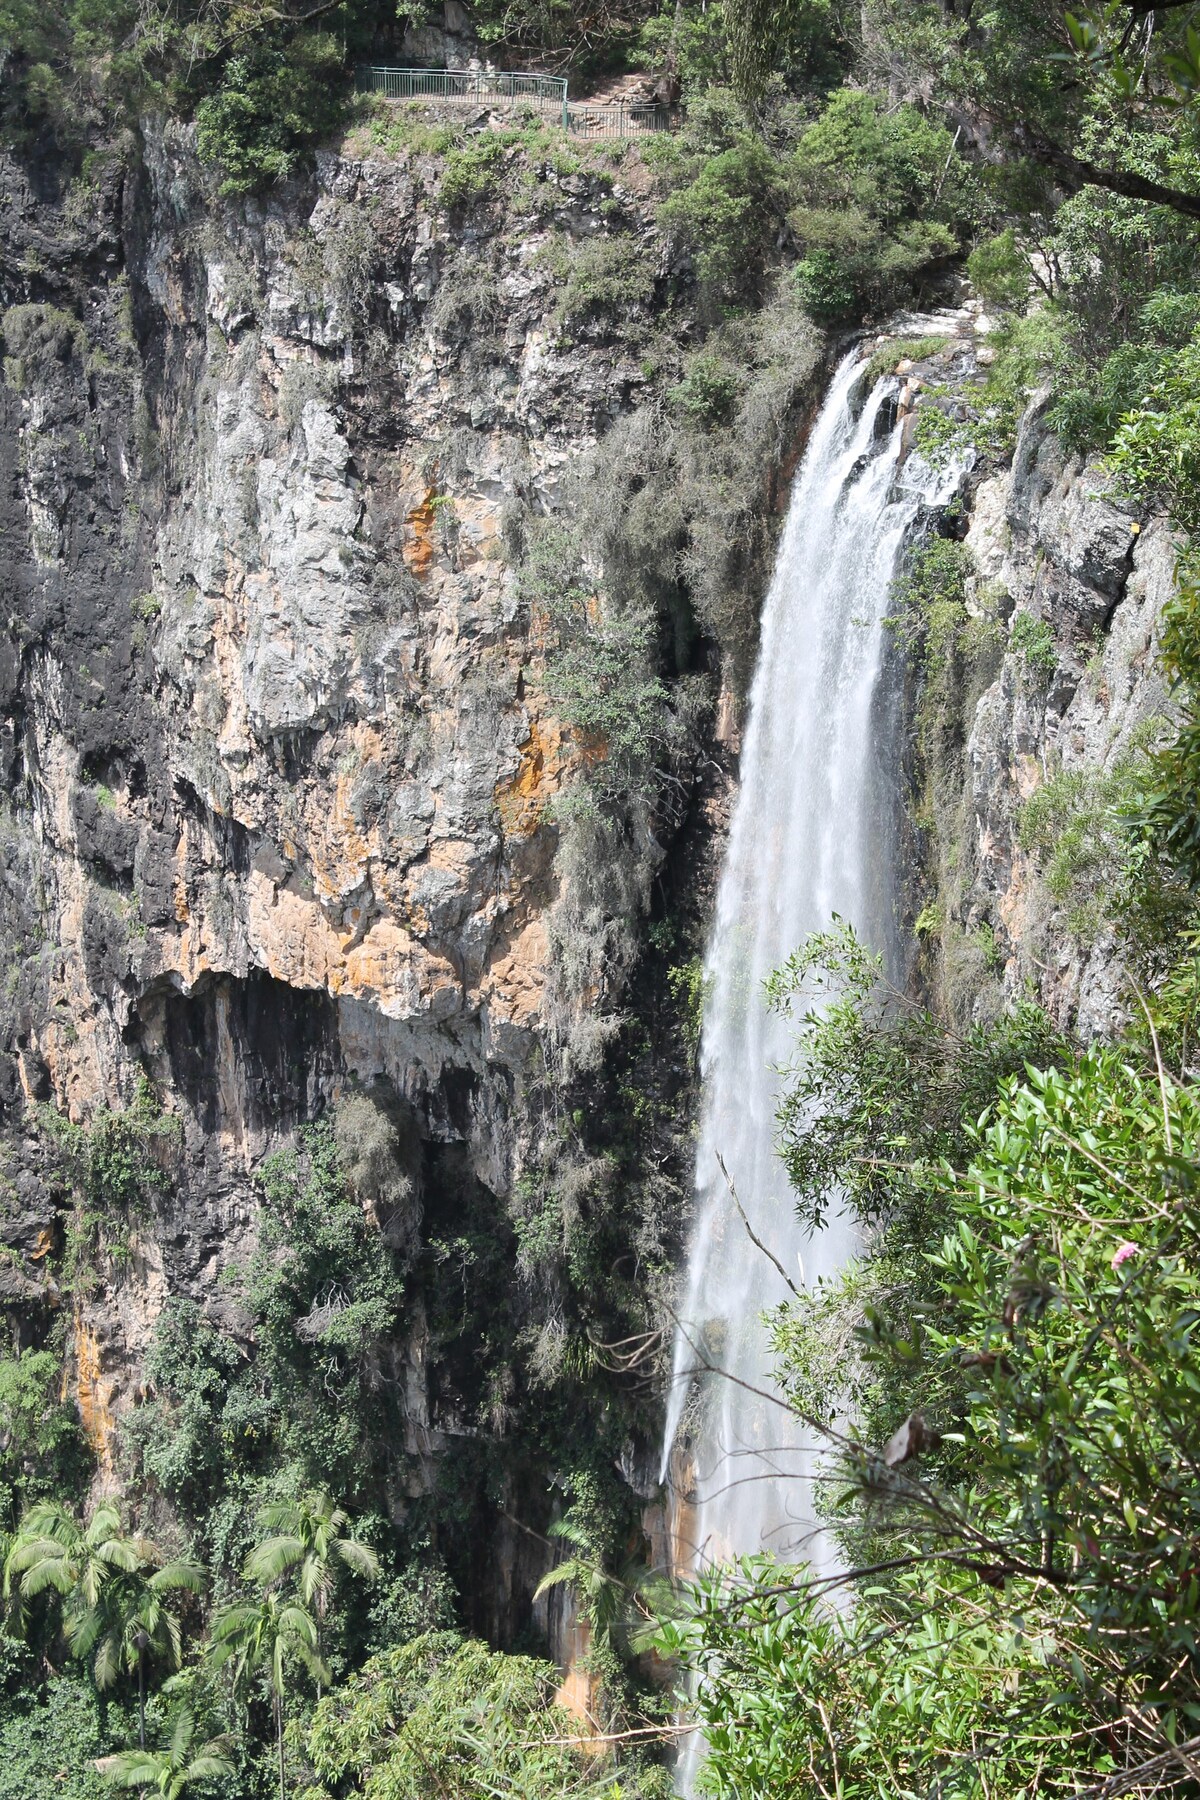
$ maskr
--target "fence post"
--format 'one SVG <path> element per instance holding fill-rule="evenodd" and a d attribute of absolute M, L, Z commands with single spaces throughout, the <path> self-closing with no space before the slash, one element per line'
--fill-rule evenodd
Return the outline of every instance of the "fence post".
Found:
<path fill-rule="evenodd" d="M 565 132 L 569 133 L 569 114 L 567 92 L 567 85 L 564 80 L 562 99 L 562 125 Z"/>

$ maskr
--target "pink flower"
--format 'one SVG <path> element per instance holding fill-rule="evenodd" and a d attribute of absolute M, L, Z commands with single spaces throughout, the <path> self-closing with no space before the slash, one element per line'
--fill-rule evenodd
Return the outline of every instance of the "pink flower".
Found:
<path fill-rule="evenodd" d="M 1114 1271 L 1120 1268 L 1122 1264 L 1138 1253 L 1138 1246 L 1130 1241 L 1124 1241 L 1118 1247 L 1111 1259 L 1111 1266 Z"/>

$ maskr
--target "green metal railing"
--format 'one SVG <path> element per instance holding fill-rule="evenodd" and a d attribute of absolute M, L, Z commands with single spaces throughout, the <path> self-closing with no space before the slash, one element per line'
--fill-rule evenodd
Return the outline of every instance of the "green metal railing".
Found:
<path fill-rule="evenodd" d="M 569 103 L 566 109 L 565 128 L 573 135 L 587 137 L 624 137 L 669 130 L 672 126 L 672 113 L 669 107 L 646 103 L 621 103 L 591 106 L 585 103 Z"/>
<path fill-rule="evenodd" d="M 462 102 L 501 100 L 520 102 L 560 115 L 563 130 L 580 137 L 623 137 L 671 129 L 672 111 L 663 105 L 622 103 L 591 105 L 568 100 L 566 79 L 547 75 L 501 71 L 408 69 L 377 66 L 360 67 L 356 81 L 360 92 L 377 94 L 389 100 L 439 100 Z"/>
<path fill-rule="evenodd" d="M 476 70 L 442 70 L 410 69 L 370 66 L 358 71 L 358 91 L 376 93 L 388 99 L 445 99 L 455 101 L 502 99 L 531 102 L 543 109 L 561 110 L 564 128 L 567 123 L 567 79 L 546 75 Z"/>

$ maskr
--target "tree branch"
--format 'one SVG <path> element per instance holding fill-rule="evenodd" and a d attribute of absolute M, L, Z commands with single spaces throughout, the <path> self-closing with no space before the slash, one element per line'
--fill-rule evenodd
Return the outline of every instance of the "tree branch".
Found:
<path fill-rule="evenodd" d="M 1187 217 L 1200 220 L 1200 195 L 1185 193 L 1134 173 L 1107 169 L 1036 136 L 1023 127 L 1018 127 L 1015 134 L 1018 146 L 1036 162 L 1055 171 L 1072 193 L 1087 185 L 1093 185 L 1124 197 L 1164 206 Z"/>

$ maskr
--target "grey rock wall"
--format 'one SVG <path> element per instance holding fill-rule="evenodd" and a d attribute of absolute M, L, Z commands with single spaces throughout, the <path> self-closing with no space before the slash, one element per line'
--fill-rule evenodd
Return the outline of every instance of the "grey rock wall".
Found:
<path fill-rule="evenodd" d="M 1078 893 L 1052 893 L 1046 879 L 1053 846 L 1022 841 L 1023 808 L 1048 782 L 1075 798 L 1076 812 L 1104 803 L 1105 779 L 1156 740 L 1170 721 L 1170 699 L 1158 664 L 1157 637 L 1162 612 L 1173 591 L 1176 546 L 1166 520 L 1137 510 L 1102 467 L 1066 456 L 1046 420 L 1046 396 L 1036 396 L 1023 418 L 1011 467 L 975 487 L 966 541 L 974 555 L 976 611 L 999 620 L 999 668 L 966 718 L 961 841 L 952 846 L 953 928 L 987 944 L 987 956 L 959 956 L 952 983 L 957 1009 L 980 1016 L 1035 991 L 1062 1025 L 1086 1038 L 1108 1035 L 1123 1021 L 1130 1002 L 1126 958 L 1116 921 L 1082 903 Z M 1101 895 L 1104 870 L 1096 867 L 1096 893 Z"/>

